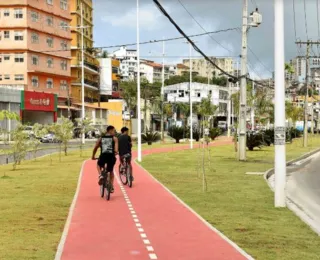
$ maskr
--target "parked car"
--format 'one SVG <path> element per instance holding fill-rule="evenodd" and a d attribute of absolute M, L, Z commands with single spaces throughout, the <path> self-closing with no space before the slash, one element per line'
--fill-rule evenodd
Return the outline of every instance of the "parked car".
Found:
<path fill-rule="evenodd" d="M 43 137 L 42 136 L 41 142 L 44 143 L 58 143 L 60 142 L 53 133 L 50 133 L 46 135 Z"/>
<path fill-rule="evenodd" d="M 27 134 L 29 138 L 34 137 L 34 133 L 33 128 L 32 126 L 24 126 L 24 128 L 23 133 Z"/>

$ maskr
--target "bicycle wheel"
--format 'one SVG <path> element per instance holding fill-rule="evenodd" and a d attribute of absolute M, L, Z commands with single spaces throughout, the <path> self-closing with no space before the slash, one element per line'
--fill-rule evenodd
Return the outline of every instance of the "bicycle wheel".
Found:
<path fill-rule="evenodd" d="M 128 183 L 127 175 L 124 173 L 126 172 L 124 168 L 121 172 L 121 163 L 119 166 L 119 175 L 120 179 L 124 186 L 125 185 Z"/>
<path fill-rule="evenodd" d="M 111 193 L 111 185 L 110 178 L 110 174 L 109 172 L 107 177 L 106 192 L 106 198 L 109 202 L 110 199 Z"/>
<path fill-rule="evenodd" d="M 126 169 L 127 181 L 128 179 L 127 183 L 128 181 L 128 185 L 131 189 L 133 181 L 131 180 L 133 179 L 131 173 L 132 175 L 132 170 L 131 165 L 127 165 Z"/>
<path fill-rule="evenodd" d="M 105 186 L 103 183 L 101 186 L 100 184 L 100 193 L 102 199 L 104 196 Z"/>

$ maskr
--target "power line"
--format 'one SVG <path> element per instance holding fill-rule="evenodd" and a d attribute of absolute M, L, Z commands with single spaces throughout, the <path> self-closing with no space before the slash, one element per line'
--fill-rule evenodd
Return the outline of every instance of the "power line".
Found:
<path fill-rule="evenodd" d="M 295 40 L 297 40 L 297 36 L 296 25 L 296 19 L 295 4 L 295 0 L 293 0 L 293 14 L 294 24 L 293 22 L 294 26 Z"/>
<path fill-rule="evenodd" d="M 167 17 L 168 19 L 180 33 L 181 34 L 183 35 L 183 38 L 187 39 L 188 43 L 192 45 L 194 49 L 198 52 L 210 63 L 216 68 L 224 74 L 231 78 L 235 79 L 239 79 L 234 76 L 230 74 L 222 69 L 204 54 L 190 38 L 184 32 L 176 23 L 162 6 L 159 2 L 158 0 L 153 0 L 156 5 L 163 14 L 163 15 Z"/>
<path fill-rule="evenodd" d="M 319 18 L 319 0 L 316 0 L 317 17 L 318 34 L 318 39 L 320 39 L 320 33 Z M 320 46 L 317 46 L 318 54 L 320 54 L 319 47 Z"/>
<path fill-rule="evenodd" d="M 191 13 L 182 2 L 181 0 L 177 0 L 184 9 L 189 15 L 197 24 L 204 32 L 208 32 L 206 30 L 198 21 Z M 234 51 L 232 51 L 224 46 L 215 39 L 210 35 L 208 34 L 209 37 L 220 46 L 224 49 L 231 53 L 234 53 Z"/>
<path fill-rule="evenodd" d="M 184 37 L 198 53 L 200 53 L 204 58 L 216 68 L 224 74 L 230 78 L 237 80 L 242 77 L 246 77 L 249 80 L 254 82 L 258 85 L 264 86 L 265 85 L 248 77 L 246 76 L 248 75 L 242 75 L 239 77 L 235 77 L 235 76 L 230 74 L 222 69 L 204 54 L 204 52 L 198 48 L 198 47 L 184 32 L 171 17 L 167 12 L 162 6 L 159 2 L 158 0 L 153 0 L 153 1 L 159 9 L 168 19 L 174 26 Z"/>
<path fill-rule="evenodd" d="M 88 49 L 93 50 L 118 48 L 122 47 L 135 46 L 137 45 L 136 41 L 135 43 L 129 43 L 121 44 L 106 46 L 102 46 L 90 48 L 87 48 L 88 51 Z M 153 44 L 153 43 L 166 42 L 172 41 L 185 39 L 185 37 L 175 37 L 171 38 L 161 39 L 151 40 L 145 41 L 140 43 L 140 45 Z M 233 28 L 230 28 L 213 31 L 208 32 L 199 34 L 188 35 L 190 36 L 187 36 L 191 38 L 218 33 L 231 31 L 240 29 L 237 27 Z M 59 52 L 75 50 L 71 48 L 69 49 L 62 49 L 54 50 L 42 51 L 47 53 L 54 52 Z M 80 47 L 76 49 L 81 49 Z"/>

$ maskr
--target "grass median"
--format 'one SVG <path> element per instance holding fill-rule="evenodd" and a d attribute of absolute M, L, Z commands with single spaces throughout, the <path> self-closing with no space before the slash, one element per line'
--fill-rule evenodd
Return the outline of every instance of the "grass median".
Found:
<path fill-rule="evenodd" d="M 201 150 L 199 149 L 163 154 L 157 154 L 146 156 L 142 164 L 148 171 L 195 210 L 211 224 L 217 228 L 256 259 L 270 260 L 279 259 L 283 260 L 320 259 L 320 238 L 305 224 L 288 209 L 278 209 L 274 208 L 273 200 L 274 196 L 262 176 L 246 175 L 245 172 L 262 172 L 274 166 L 274 147 L 267 147 L 247 153 L 248 157 L 247 162 L 237 162 L 234 147 L 230 146 L 211 147 L 205 165 L 208 189 L 206 193 L 202 192 L 202 180 L 198 178 L 202 165 Z M 292 144 L 287 145 L 287 159 L 290 160 L 298 157 L 310 151 L 320 147 L 320 138 L 316 136 L 309 138 L 309 148 L 302 148 L 302 139 L 295 140 Z"/>

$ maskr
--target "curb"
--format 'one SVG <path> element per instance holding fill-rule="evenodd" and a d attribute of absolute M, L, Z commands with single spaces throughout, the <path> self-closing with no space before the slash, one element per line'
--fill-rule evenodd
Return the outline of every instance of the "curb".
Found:
<path fill-rule="evenodd" d="M 286 167 L 292 166 L 295 163 L 302 160 L 306 159 L 311 156 L 319 152 L 320 152 L 320 148 L 318 148 L 314 150 L 295 159 L 291 160 L 286 163 Z M 267 170 L 264 175 L 265 180 L 268 180 L 274 173 L 274 168 L 270 168 L 272 169 Z"/>
<path fill-rule="evenodd" d="M 320 228 L 319 223 L 316 223 L 312 217 L 298 204 L 292 199 L 288 196 L 286 196 L 286 205 L 289 210 L 290 210 L 298 217 L 307 225 L 309 226 L 311 230 L 318 234 L 320 237 Z M 296 159 L 290 160 L 292 161 L 287 162 L 286 167 L 290 166 L 297 162 L 302 161 L 320 152 L 320 148 L 318 148 Z M 274 192 L 274 188 L 271 184 L 271 181 L 268 179 L 274 175 L 274 168 L 271 169 L 265 172 L 264 177 L 264 178 L 268 185 L 270 189 Z M 309 160 L 301 164 L 301 166 L 308 164 Z M 296 169 L 295 169 L 290 172 L 292 172 L 296 171 Z"/>

